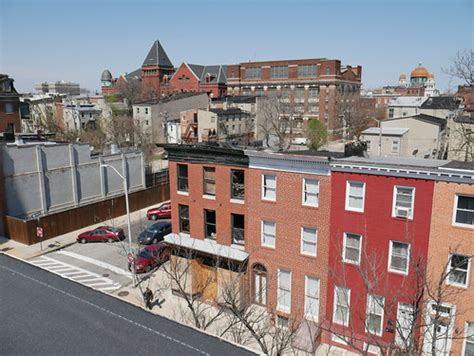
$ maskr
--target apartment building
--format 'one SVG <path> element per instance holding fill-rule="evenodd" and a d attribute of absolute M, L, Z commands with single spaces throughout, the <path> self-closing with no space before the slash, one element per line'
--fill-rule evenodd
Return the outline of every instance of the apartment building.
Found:
<path fill-rule="evenodd" d="M 324 122 L 331 137 L 335 138 L 339 137 L 342 123 L 337 120 L 336 103 L 338 95 L 359 95 L 361 83 L 362 66 L 342 66 L 340 60 L 320 58 L 314 59 L 286 60 L 259 62 L 246 62 L 227 66 L 227 93 L 231 95 L 262 95 L 279 97 L 282 102 L 289 104 L 288 114 L 295 120 L 300 120 L 317 117 Z"/>

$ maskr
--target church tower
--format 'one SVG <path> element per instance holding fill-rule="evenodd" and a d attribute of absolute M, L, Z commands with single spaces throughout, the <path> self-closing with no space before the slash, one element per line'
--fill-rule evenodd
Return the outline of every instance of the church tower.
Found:
<path fill-rule="evenodd" d="M 158 40 L 156 40 L 150 49 L 141 67 L 141 76 L 143 84 L 145 90 L 150 90 L 154 92 L 158 98 L 162 92 L 163 77 L 168 78 L 174 73 L 174 67 L 162 46 Z"/>

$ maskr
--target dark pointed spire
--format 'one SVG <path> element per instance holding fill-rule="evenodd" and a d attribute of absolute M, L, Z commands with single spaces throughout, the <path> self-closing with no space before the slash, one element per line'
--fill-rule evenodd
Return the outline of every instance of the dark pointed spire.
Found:
<path fill-rule="evenodd" d="M 142 65 L 142 66 L 158 66 L 162 67 L 173 68 L 173 66 L 165 51 L 157 39 L 152 46 Z"/>

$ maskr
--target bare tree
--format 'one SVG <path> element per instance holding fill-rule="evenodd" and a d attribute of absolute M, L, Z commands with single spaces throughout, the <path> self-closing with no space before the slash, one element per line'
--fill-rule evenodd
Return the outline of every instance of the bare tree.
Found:
<path fill-rule="evenodd" d="M 61 134 L 62 132 L 61 127 L 59 126 L 52 107 L 53 103 L 37 102 L 33 102 L 29 102 L 30 117 L 31 125 L 29 125 L 28 130 L 32 132 L 39 130 L 43 131 L 47 133 L 55 133 Z"/>
<path fill-rule="evenodd" d="M 295 118 L 294 107 L 289 96 L 281 94 L 267 96 L 265 97 L 259 98 L 260 106 L 258 110 L 257 127 L 263 134 L 264 140 L 267 147 L 275 147 L 281 151 L 289 148 L 293 137 L 293 133 L 295 126 Z"/>
<path fill-rule="evenodd" d="M 336 110 L 335 115 L 341 122 L 341 127 L 343 127 L 345 132 L 344 134 L 345 138 L 352 140 L 353 139 L 359 140 L 362 132 L 370 126 L 371 120 L 376 114 L 374 110 L 360 97 L 359 93 L 342 93 L 338 91 L 336 95 L 336 104 L 335 106 Z"/>
<path fill-rule="evenodd" d="M 451 64 L 448 68 L 444 68 L 442 71 L 452 77 L 457 78 L 463 81 L 465 85 L 474 85 L 474 53 L 472 49 L 464 49 L 457 52 L 454 58 L 451 58 Z"/>
<path fill-rule="evenodd" d="M 448 159 L 454 159 L 461 160 L 466 162 L 470 162 L 474 161 L 474 121 L 467 117 L 459 115 L 453 119 L 448 119 L 448 143 L 445 147 L 449 150 Z"/>
<path fill-rule="evenodd" d="M 118 82 L 117 86 L 122 97 L 126 99 L 128 108 L 131 114 L 132 109 L 132 105 L 142 100 L 143 96 L 144 89 L 143 84 L 140 80 L 136 79 L 130 79 L 128 80 L 124 78 Z"/>

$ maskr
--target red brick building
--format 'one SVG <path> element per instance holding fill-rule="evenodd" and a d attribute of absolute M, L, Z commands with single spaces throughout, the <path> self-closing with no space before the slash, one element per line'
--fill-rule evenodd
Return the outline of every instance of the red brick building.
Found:
<path fill-rule="evenodd" d="M 212 97 L 220 97 L 226 94 L 226 65 L 201 65 L 182 63 L 171 78 L 169 82 L 170 90 L 173 91 L 187 91 L 206 92 Z"/>
<path fill-rule="evenodd" d="M 362 66 L 342 66 L 340 60 L 330 59 L 305 59 L 303 60 L 288 60 L 257 62 L 247 62 L 227 66 L 227 80 L 228 94 L 233 95 L 251 94 L 262 95 L 276 95 L 293 104 L 292 116 L 298 119 L 317 118 L 325 123 L 331 137 L 336 138 L 341 135 L 342 123 L 337 119 L 336 102 L 340 95 L 359 95 L 361 83 Z"/>
<path fill-rule="evenodd" d="M 13 85 L 14 80 L 7 75 L 3 74 L 0 74 L 0 133 L 3 133 L 3 136 L 9 136 L 10 139 L 13 139 L 14 132 L 15 133 L 21 132 L 21 125 L 20 104 L 19 95 Z"/>

